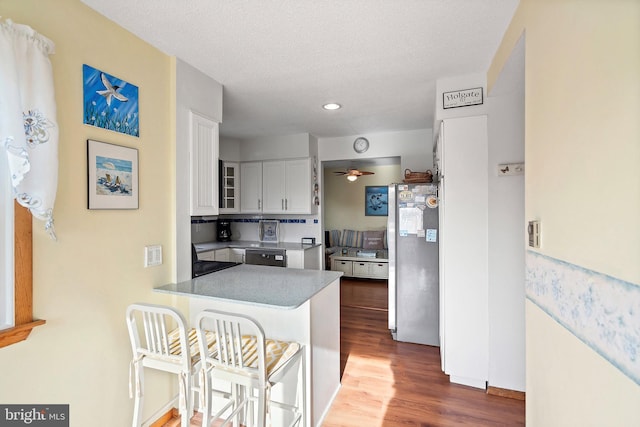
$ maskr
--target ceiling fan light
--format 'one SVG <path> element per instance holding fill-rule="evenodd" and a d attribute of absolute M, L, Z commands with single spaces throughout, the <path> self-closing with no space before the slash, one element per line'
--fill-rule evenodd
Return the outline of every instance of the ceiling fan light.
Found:
<path fill-rule="evenodd" d="M 356 176 L 358 175 L 347 175 L 347 180 L 351 182 L 356 181 L 358 177 Z"/>

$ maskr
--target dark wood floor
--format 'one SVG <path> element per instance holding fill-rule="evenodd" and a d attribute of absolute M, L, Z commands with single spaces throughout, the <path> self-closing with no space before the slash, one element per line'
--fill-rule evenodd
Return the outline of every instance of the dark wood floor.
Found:
<path fill-rule="evenodd" d="M 435 347 L 396 342 L 391 337 L 387 328 L 387 285 L 385 281 L 343 279 L 341 285 L 341 350 L 342 386 L 324 422 L 323 427 L 379 427 L 502 426 L 521 426 L 525 424 L 525 405 L 523 401 L 489 395 L 482 390 L 450 383 L 447 376 L 440 369 L 439 349 Z M 195 423 L 197 418 L 192 419 L 192 426 L 200 425 Z"/>

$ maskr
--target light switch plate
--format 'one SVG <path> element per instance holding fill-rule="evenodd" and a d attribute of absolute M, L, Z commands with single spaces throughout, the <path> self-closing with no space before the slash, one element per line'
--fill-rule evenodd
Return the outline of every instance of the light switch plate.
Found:
<path fill-rule="evenodd" d="M 540 225 L 538 219 L 533 221 L 529 221 L 528 225 L 528 229 L 529 241 L 528 243 L 530 247 L 536 248 L 540 248 Z"/>
<path fill-rule="evenodd" d="M 147 267 L 161 265 L 162 263 L 162 246 L 160 245 L 145 246 L 145 255 L 144 266 Z"/>

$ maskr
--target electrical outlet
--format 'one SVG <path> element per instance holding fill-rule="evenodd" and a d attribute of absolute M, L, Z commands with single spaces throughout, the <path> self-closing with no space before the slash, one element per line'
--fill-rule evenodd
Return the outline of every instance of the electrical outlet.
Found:
<path fill-rule="evenodd" d="M 508 164 L 501 164 L 497 165 L 496 170 L 498 176 L 509 176 L 520 175 L 524 174 L 524 163 L 510 163 Z"/>
<path fill-rule="evenodd" d="M 160 245 L 145 246 L 145 253 L 144 266 L 147 267 L 161 265 L 162 263 L 162 246 Z"/>

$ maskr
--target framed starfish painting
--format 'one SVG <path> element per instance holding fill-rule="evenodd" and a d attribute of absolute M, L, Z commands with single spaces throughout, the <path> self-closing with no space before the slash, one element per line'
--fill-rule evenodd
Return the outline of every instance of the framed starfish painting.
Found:
<path fill-rule="evenodd" d="M 134 136 L 139 138 L 138 87 L 123 80 L 83 63 L 84 112 L 84 124 L 90 125 Z"/>

